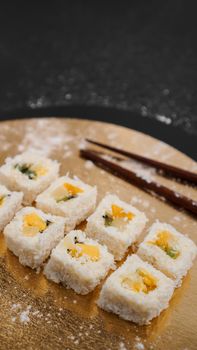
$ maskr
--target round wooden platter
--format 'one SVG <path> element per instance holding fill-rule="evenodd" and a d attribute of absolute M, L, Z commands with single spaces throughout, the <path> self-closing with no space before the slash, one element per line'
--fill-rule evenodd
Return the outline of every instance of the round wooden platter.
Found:
<path fill-rule="evenodd" d="M 1 307 L 0 328 L 0 349 L 81 349 L 115 350 L 136 349 L 170 349 L 192 350 L 196 349 L 197 339 L 197 314 L 195 306 L 197 302 L 197 264 L 195 263 L 180 287 L 175 292 L 168 309 L 163 312 L 147 326 L 138 326 L 132 323 L 120 319 L 116 316 L 100 310 L 95 303 L 98 297 L 101 285 L 93 292 L 86 296 L 81 296 L 61 286 L 46 280 L 41 270 L 36 272 L 20 264 L 17 258 L 6 247 L 2 232 L 0 238 L 0 303 Z M 128 129 L 110 124 L 77 119 L 44 118 L 38 119 L 8 121 L 0 123 L 0 139 L 1 145 L 0 164 L 7 157 L 22 152 L 27 149 L 36 149 L 48 156 L 61 162 L 61 176 L 67 172 L 80 178 L 91 185 L 98 185 L 98 201 L 108 192 L 115 193 L 123 200 L 130 202 L 145 213 L 149 219 L 146 229 L 140 238 L 142 240 L 149 226 L 157 219 L 163 222 L 168 222 L 190 237 L 197 243 L 197 227 L 195 219 L 187 213 L 171 206 L 170 204 L 152 196 L 94 166 L 91 162 L 79 158 L 79 148 L 84 146 L 84 138 L 87 137 L 116 146 L 188 169 L 196 171 L 196 163 L 186 156 L 166 144 L 147 135 Z M 197 200 L 197 194 L 194 188 L 167 179 L 163 179 L 155 175 L 156 179 Z"/>

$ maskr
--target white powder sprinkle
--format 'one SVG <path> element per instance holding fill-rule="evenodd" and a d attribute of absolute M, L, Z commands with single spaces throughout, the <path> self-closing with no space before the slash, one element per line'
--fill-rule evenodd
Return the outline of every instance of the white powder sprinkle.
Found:
<path fill-rule="evenodd" d="M 39 311 L 37 310 L 33 312 L 32 315 L 38 315 L 39 313 Z"/>
<path fill-rule="evenodd" d="M 92 161 L 88 160 L 84 162 L 86 163 L 84 165 L 86 169 L 92 169 L 94 167 L 94 163 Z"/>
<path fill-rule="evenodd" d="M 85 140 L 83 139 L 79 141 L 78 145 L 78 149 L 85 149 L 87 144 Z"/>
<path fill-rule="evenodd" d="M 171 118 L 167 117 L 163 115 L 156 114 L 155 116 L 157 120 L 168 125 L 172 123 L 172 122 Z"/>
<path fill-rule="evenodd" d="M 133 196 L 131 200 L 131 203 L 135 204 L 143 202 L 142 201 L 142 199 L 141 198 L 137 196 Z"/>
<path fill-rule="evenodd" d="M 24 136 L 21 142 L 18 146 L 18 151 L 21 152 L 28 150 L 36 151 L 43 155 L 48 156 L 52 153 L 51 152 L 61 147 L 61 149 L 65 147 L 69 142 L 73 141 L 73 136 L 69 135 L 66 124 L 63 127 L 61 122 L 57 120 L 55 122 L 55 134 L 54 131 L 54 124 L 49 120 L 44 119 L 42 120 L 32 121 L 31 125 L 27 125 L 24 131 Z"/>
<path fill-rule="evenodd" d="M 71 335 L 67 337 L 69 338 L 67 339 L 74 340 L 75 340 L 75 337 L 72 335 Z"/>
<path fill-rule="evenodd" d="M 142 202 L 142 205 L 146 208 L 148 208 L 150 204 L 149 201 L 145 200 Z"/>
<path fill-rule="evenodd" d="M 29 322 L 30 320 L 29 316 L 30 308 L 27 308 L 25 311 L 21 312 L 20 317 L 19 315 L 20 321 L 20 322 L 25 324 Z"/>
<path fill-rule="evenodd" d="M 67 100 L 71 100 L 72 98 L 72 94 L 70 93 L 66 93 L 65 96 L 66 101 Z"/>
<path fill-rule="evenodd" d="M 177 222 L 180 222 L 181 220 L 182 219 L 178 216 L 175 216 L 171 219 Z"/>
<path fill-rule="evenodd" d="M 119 345 L 119 350 L 127 350 L 127 349 L 124 343 L 122 342 L 120 342 Z"/>
<path fill-rule="evenodd" d="M 19 303 L 15 304 L 13 304 L 11 308 L 12 310 L 16 310 L 20 308 L 21 306 L 21 304 Z"/>
<path fill-rule="evenodd" d="M 112 140 L 116 139 L 118 135 L 116 134 L 118 133 L 112 132 L 111 132 L 108 134 L 107 135 L 108 140 Z"/>
<path fill-rule="evenodd" d="M 66 158 L 69 158 L 74 154 L 69 150 L 65 152 L 63 156 L 64 160 Z"/>
<path fill-rule="evenodd" d="M 164 88 L 162 92 L 164 96 L 165 96 L 169 95 L 170 91 L 169 89 L 165 88 L 165 90 Z"/>
<path fill-rule="evenodd" d="M 141 115 L 145 117 L 146 116 L 148 115 L 148 111 L 146 106 L 141 106 Z"/>
<path fill-rule="evenodd" d="M 136 350 L 144 350 L 145 348 L 143 343 L 139 342 L 137 342 L 134 346 Z"/>
<path fill-rule="evenodd" d="M 36 274 L 39 274 L 41 270 L 41 268 L 39 267 L 35 270 Z"/>
<path fill-rule="evenodd" d="M 139 177 L 147 181 L 148 182 L 150 182 L 154 180 L 155 173 L 156 173 L 154 168 L 145 165 L 133 160 L 126 160 L 120 162 L 123 167 L 136 173 L 138 177 Z"/>

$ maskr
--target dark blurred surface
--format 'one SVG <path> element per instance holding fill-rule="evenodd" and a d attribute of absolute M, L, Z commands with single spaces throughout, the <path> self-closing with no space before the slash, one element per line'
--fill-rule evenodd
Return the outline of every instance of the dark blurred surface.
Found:
<path fill-rule="evenodd" d="M 88 1 L 14 2 L 1 4 L 0 17 L 0 79 L 0 118 L 59 114 L 75 116 L 79 112 L 79 116 L 98 119 L 114 122 L 141 130 L 160 138 L 196 158 L 197 134 L 197 41 L 196 2 L 179 0 L 165 1 Z M 107 107 L 107 111 L 100 107 Z M 114 107 L 120 111 L 115 112 Z"/>

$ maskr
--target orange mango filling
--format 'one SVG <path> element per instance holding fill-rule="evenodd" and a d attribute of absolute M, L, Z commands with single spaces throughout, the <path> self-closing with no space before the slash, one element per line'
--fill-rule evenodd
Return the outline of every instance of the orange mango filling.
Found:
<path fill-rule="evenodd" d="M 47 169 L 41 166 L 42 165 L 38 165 L 33 167 L 32 166 L 32 170 L 34 170 L 38 177 L 39 176 L 43 176 L 47 174 Z"/>
<path fill-rule="evenodd" d="M 55 199 L 57 203 L 64 201 L 62 202 L 64 202 L 70 199 L 77 197 L 78 194 L 84 192 L 82 189 L 69 183 L 64 183 L 63 185 L 56 189 L 53 193 Z"/>
<path fill-rule="evenodd" d="M 23 234 L 26 236 L 32 237 L 36 235 L 40 232 L 41 233 L 46 229 L 47 225 L 47 223 L 39 216 L 35 213 L 31 213 L 33 214 L 28 214 L 23 217 Z"/>
<path fill-rule="evenodd" d="M 65 246 L 67 250 L 68 253 L 74 258 L 79 258 L 83 256 L 87 256 L 91 261 L 95 262 L 99 260 L 100 258 L 100 251 L 98 247 L 94 245 L 91 245 L 83 243 L 70 244 L 67 242 L 65 242 Z"/>
<path fill-rule="evenodd" d="M 105 224 L 105 226 L 109 226 L 113 225 L 119 227 L 119 229 L 123 228 L 126 223 L 127 220 L 132 220 L 135 216 L 133 213 L 129 212 L 125 212 L 122 208 L 115 204 L 112 204 L 111 207 L 111 213 L 106 212 L 103 216 Z"/>
<path fill-rule="evenodd" d="M 167 231 L 162 231 L 158 233 L 156 238 L 154 241 L 150 241 L 147 243 L 156 245 L 160 248 L 169 256 L 174 259 L 176 259 L 180 254 L 180 252 L 176 249 L 171 246 L 175 243 L 175 239 L 171 233 Z"/>
<path fill-rule="evenodd" d="M 68 183 L 64 183 L 64 187 L 67 191 L 69 194 L 73 195 L 77 195 L 78 193 L 82 193 L 83 191 L 82 189 L 78 187 Z"/>
<path fill-rule="evenodd" d="M 0 206 L 3 206 L 5 200 L 5 196 L 1 196 L 0 199 Z"/>
<path fill-rule="evenodd" d="M 114 204 L 113 203 L 111 207 L 112 209 L 112 214 L 113 218 L 128 218 L 126 219 L 131 220 L 134 216 L 134 214 L 130 212 L 127 212 L 127 213 L 123 210 L 124 209 Z"/>
<path fill-rule="evenodd" d="M 123 278 L 122 283 L 123 287 L 130 289 L 135 292 L 142 292 L 146 294 L 150 293 L 149 292 L 154 290 L 157 286 L 157 282 L 156 278 L 149 273 L 149 272 L 144 269 L 137 269 L 135 274 L 132 276 L 127 277 Z"/>
<path fill-rule="evenodd" d="M 19 163 L 15 164 L 14 168 L 21 172 L 23 174 L 27 176 L 30 180 L 34 180 L 38 178 L 37 177 L 46 175 L 47 171 L 48 170 L 41 165 L 36 165 L 29 163 L 17 164 Z"/>

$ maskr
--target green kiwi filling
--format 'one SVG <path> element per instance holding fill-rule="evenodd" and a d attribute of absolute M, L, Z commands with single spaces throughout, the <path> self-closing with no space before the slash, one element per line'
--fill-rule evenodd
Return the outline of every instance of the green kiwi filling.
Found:
<path fill-rule="evenodd" d="M 110 214 L 106 213 L 106 214 L 101 217 L 103 217 L 105 226 L 111 226 L 113 222 L 113 218 Z"/>
<path fill-rule="evenodd" d="M 36 179 L 37 175 L 37 173 L 33 170 L 31 169 L 32 165 L 33 164 L 29 164 L 25 163 L 21 165 L 20 164 L 16 164 L 14 167 L 14 168 L 19 170 L 21 173 L 26 175 L 31 180 Z"/>

